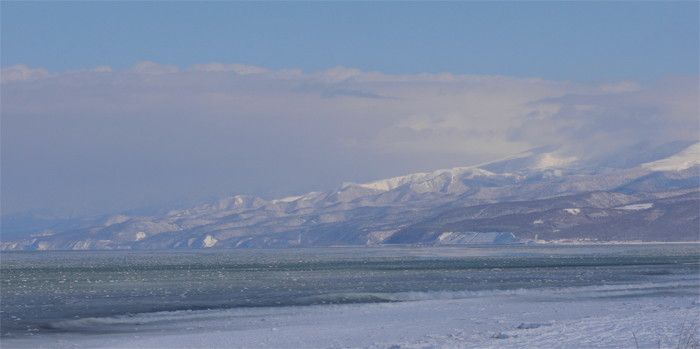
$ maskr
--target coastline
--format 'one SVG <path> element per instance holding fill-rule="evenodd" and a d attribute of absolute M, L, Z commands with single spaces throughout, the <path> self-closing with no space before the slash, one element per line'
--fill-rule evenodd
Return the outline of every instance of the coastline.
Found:
<path fill-rule="evenodd" d="M 550 299 L 546 301 L 531 296 L 506 295 L 463 299 L 428 300 L 411 302 L 293 307 L 282 309 L 266 308 L 242 310 L 208 318 L 204 317 L 175 324 L 168 324 L 169 329 L 106 335 L 88 336 L 67 333 L 36 340 L 30 338 L 3 340 L 3 347 L 10 348 L 254 348 L 446 348 L 457 347 L 472 348 L 575 347 L 610 348 L 634 347 L 633 331 L 641 346 L 675 347 L 683 316 L 700 312 L 699 304 L 690 296 L 608 297 L 595 299 L 563 300 Z"/>

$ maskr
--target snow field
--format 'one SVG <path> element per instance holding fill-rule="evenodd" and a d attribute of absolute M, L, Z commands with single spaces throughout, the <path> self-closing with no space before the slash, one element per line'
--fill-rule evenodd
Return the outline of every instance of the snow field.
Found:
<path fill-rule="evenodd" d="M 526 295 L 509 294 L 459 299 L 440 299 L 409 302 L 229 310 L 194 313 L 175 325 L 170 317 L 158 326 L 130 333 L 90 335 L 62 334 L 37 340 L 7 340 L 2 343 L 4 348 L 280 348 L 547 348 L 636 348 L 633 331 L 641 348 L 675 348 L 684 318 L 692 319 L 700 310 L 696 298 L 689 296 L 653 296 L 565 299 Z"/>

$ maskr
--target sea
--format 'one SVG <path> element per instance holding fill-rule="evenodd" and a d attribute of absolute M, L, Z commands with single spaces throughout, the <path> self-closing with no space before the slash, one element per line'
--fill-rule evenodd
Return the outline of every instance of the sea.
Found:
<path fill-rule="evenodd" d="M 599 298 L 670 297 L 697 297 L 700 289 L 700 244 L 592 244 L 588 245 L 465 246 L 419 247 L 412 246 L 263 249 L 233 249 L 109 251 L 36 251 L 2 252 L 0 259 L 1 276 L 0 341 L 12 339 L 12 343 L 21 343 L 23 339 L 57 338 L 66 333 L 96 337 L 120 333 L 176 332 L 185 329 L 195 319 L 211 319 L 242 316 L 254 309 L 275 310 L 348 304 L 413 302 L 437 299 L 476 299 L 496 295 L 523 295 L 545 303 L 555 300 Z"/>

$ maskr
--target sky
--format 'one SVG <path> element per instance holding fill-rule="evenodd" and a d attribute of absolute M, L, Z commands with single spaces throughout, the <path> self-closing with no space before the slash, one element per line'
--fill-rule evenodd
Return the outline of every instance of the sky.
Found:
<path fill-rule="evenodd" d="M 271 199 L 338 187 L 344 182 L 365 182 L 393 176 L 482 163 L 544 145 L 566 144 L 571 156 L 583 157 L 643 141 L 698 140 L 699 3 L 695 2 L 77 2 L 4 2 L 0 3 L 2 90 L 2 215 L 31 212 L 64 217 L 118 212 L 140 207 L 200 203 L 242 193 Z"/>

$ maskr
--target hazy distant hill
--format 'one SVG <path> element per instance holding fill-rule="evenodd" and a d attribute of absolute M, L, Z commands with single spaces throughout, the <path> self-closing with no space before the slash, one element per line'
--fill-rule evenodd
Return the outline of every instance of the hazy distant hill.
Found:
<path fill-rule="evenodd" d="M 657 147 L 642 143 L 603 158 L 579 160 L 560 156 L 555 148 L 540 148 L 503 160 L 479 166 L 440 170 L 430 173 L 420 173 L 363 184 L 346 184 L 336 190 L 309 193 L 302 196 L 269 201 L 249 196 L 235 196 L 211 204 L 149 217 L 119 217 L 100 221 L 98 225 L 47 235 L 8 239 L 2 242 L 2 250 L 217 248 L 398 244 L 466 244 L 555 242 L 560 241 L 700 241 L 700 143 L 670 142 Z"/>

